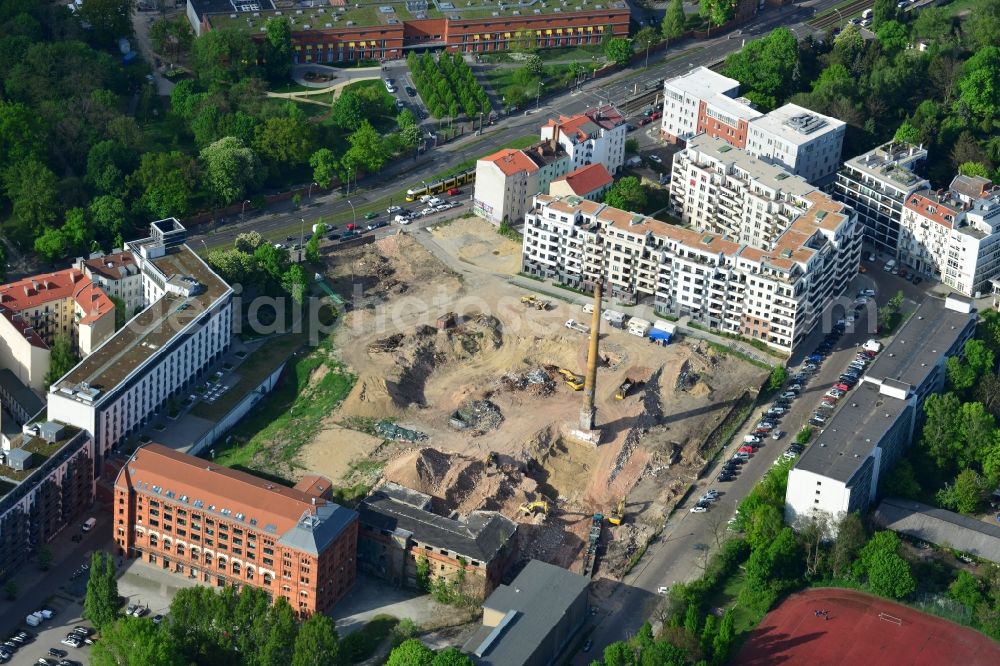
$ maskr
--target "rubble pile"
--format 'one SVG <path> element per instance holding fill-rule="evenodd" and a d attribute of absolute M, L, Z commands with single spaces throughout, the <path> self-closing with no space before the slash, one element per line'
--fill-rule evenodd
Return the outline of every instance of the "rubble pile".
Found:
<path fill-rule="evenodd" d="M 489 400 L 469 400 L 453 413 L 449 422 L 452 427 L 461 430 L 470 430 L 474 436 L 498 429 L 505 419 L 498 406 Z"/>

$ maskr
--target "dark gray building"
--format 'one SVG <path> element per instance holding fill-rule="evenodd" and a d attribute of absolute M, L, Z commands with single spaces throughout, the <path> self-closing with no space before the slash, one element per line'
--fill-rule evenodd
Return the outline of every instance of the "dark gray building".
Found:
<path fill-rule="evenodd" d="M 484 603 L 483 625 L 469 639 L 462 648 L 480 666 L 546 666 L 557 663 L 563 651 L 587 620 L 587 594 L 589 579 L 559 567 L 532 559 L 511 584 L 499 586 Z"/>
<path fill-rule="evenodd" d="M 1000 526 L 915 501 L 896 498 L 884 498 L 872 514 L 872 522 L 881 527 L 912 538 L 947 547 L 1000 564 Z"/>
<path fill-rule="evenodd" d="M 919 424 L 923 401 L 929 393 L 939 391 L 944 387 L 946 358 L 961 354 L 964 343 L 974 335 L 976 316 L 967 298 L 953 295 L 943 299 L 927 297 L 868 368 L 858 387 L 846 395 L 819 434 L 790 472 L 786 491 L 785 520 L 794 527 L 814 518 L 827 517 L 833 524 L 845 513 L 855 512 L 866 513 L 877 498 L 879 481 L 910 445 Z"/>

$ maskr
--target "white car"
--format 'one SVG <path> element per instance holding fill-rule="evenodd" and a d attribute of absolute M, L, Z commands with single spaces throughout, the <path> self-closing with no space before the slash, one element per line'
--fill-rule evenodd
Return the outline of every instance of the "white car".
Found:
<path fill-rule="evenodd" d="M 427 200 L 428 205 L 434 206 L 438 205 L 442 203 L 442 199 L 438 197 L 432 197 Z"/>
<path fill-rule="evenodd" d="M 76 648 L 80 647 L 82 643 L 82 640 L 73 635 L 69 635 L 60 641 L 62 644 Z"/>
<path fill-rule="evenodd" d="M 669 592 L 669 588 L 666 586 L 659 586 L 657 589 L 657 593 L 663 595 L 667 594 Z"/>
<path fill-rule="evenodd" d="M 701 506 L 695 505 L 697 506 L 693 506 L 690 510 L 691 513 L 703 513 L 707 512 L 707 508 L 703 506 Z"/>
<path fill-rule="evenodd" d="M 655 154 L 653 154 L 649 156 L 650 160 L 658 164 L 662 164 L 662 158 Z"/>
<path fill-rule="evenodd" d="M 400 212 L 403 209 L 399 206 L 394 205 L 387 208 L 387 213 L 391 215 L 391 214 Z"/>

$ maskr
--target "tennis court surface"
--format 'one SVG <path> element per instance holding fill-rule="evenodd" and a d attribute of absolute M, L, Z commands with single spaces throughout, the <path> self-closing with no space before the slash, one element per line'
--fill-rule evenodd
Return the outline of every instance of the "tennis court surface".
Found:
<path fill-rule="evenodd" d="M 960 664 L 964 666 L 1000 665 L 1000 645 L 979 632 L 880 598 L 856 591 L 833 588 L 817 588 L 793 595 L 768 614 L 751 636 L 733 663 L 743 666 L 781 664 L 891 666 Z M 816 611 L 828 611 L 828 619 Z"/>

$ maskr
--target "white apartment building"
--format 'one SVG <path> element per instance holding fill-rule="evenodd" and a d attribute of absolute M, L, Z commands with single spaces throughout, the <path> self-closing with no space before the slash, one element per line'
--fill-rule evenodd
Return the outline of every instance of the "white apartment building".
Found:
<path fill-rule="evenodd" d="M 690 140 L 686 149 L 676 154 L 673 161 L 670 188 L 671 205 L 683 221 L 697 229 L 723 234 L 734 241 L 769 250 L 792 221 L 810 206 L 809 194 L 819 191 L 799 177 L 792 176 L 782 168 L 751 156 L 720 139 L 702 133 Z"/>
<path fill-rule="evenodd" d="M 87 259 L 78 258 L 75 263 L 75 268 L 82 270 L 87 277 L 100 286 L 105 293 L 124 302 L 127 318 L 133 316 L 142 305 L 142 279 L 137 262 L 130 252 L 117 251 L 109 254 L 94 253 Z"/>
<path fill-rule="evenodd" d="M 716 109 L 738 97 L 739 89 L 739 82 L 705 67 L 697 67 L 685 74 L 664 81 L 664 102 L 661 123 L 661 136 L 672 142 L 686 141 L 707 130 L 703 125 L 702 119 L 706 116 L 706 107 L 708 102 L 713 102 Z M 756 113 L 747 101 L 743 105 L 750 116 Z M 727 118 L 727 124 L 731 122 L 738 123 L 734 118 Z M 730 101 L 724 103 L 723 98 Z"/>
<path fill-rule="evenodd" d="M 540 137 L 541 141 L 548 141 L 555 137 L 572 162 L 572 170 L 593 164 L 602 164 L 612 174 L 618 174 L 624 162 L 627 125 L 621 113 L 613 105 L 606 105 L 601 107 L 590 109 L 581 114 L 570 117 L 562 116 L 557 120 L 551 120 L 541 128 Z"/>
<path fill-rule="evenodd" d="M 822 430 L 789 473 L 785 503 L 785 521 L 798 529 L 812 519 L 826 519 L 829 535 L 834 535 L 837 522 L 847 513 L 856 511 L 864 515 L 878 498 L 880 481 L 910 445 L 924 400 L 929 393 L 942 390 L 945 382 L 947 358 L 961 353 L 965 343 L 974 334 L 976 317 L 968 299 L 952 295 L 943 299 L 928 297 L 900 329 L 889 344 L 867 370 L 864 379 L 853 392 L 845 396 Z"/>
<path fill-rule="evenodd" d="M 1000 274 L 1000 191 L 993 189 L 983 195 L 971 200 L 952 190 L 937 192 L 925 190 L 912 193 L 906 200 L 901 221 L 898 254 L 900 264 L 918 272 L 933 276 L 956 291 L 967 296 L 976 296 L 993 291 L 989 281 Z"/>
<path fill-rule="evenodd" d="M 612 297 L 633 302 L 640 297 L 652 297 L 658 312 L 690 316 L 708 327 L 761 340 L 778 351 L 789 353 L 818 323 L 825 303 L 843 293 L 857 271 L 860 258 L 860 235 L 853 212 L 816 190 L 807 196 L 807 205 L 768 250 L 727 239 L 717 232 L 696 231 L 575 197 L 535 196 L 534 207 L 525 217 L 522 263 L 523 272 L 585 290 L 592 290 L 598 280 L 604 280 Z"/>
<path fill-rule="evenodd" d="M 899 246 L 900 236 L 900 224 L 903 214 L 903 204 L 912 193 L 930 188 L 929 182 L 913 172 L 919 163 L 927 158 L 927 151 L 921 147 L 902 142 L 889 142 L 864 154 L 847 160 L 838 172 L 833 190 L 834 198 L 853 207 L 864 227 L 866 241 L 878 251 L 895 257 Z"/>
<path fill-rule="evenodd" d="M 746 149 L 750 154 L 774 163 L 814 184 L 822 183 L 833 176 L 840 166 L 842 145 L 847 125 L 840 120 L 814 112 L 794 104 L 787 104 L 750 121 Z"/>
<path fill-rule="evenodd" d="M 48 395 L 48 418 L 75 426 L 90 433 L 95 443 L 95 456 L 98 464 L 108 451 L 149 423 L 153 413 L 164 410 L 171 399 L 182 399 L 199 376 L 229 348 L 233 323 L 232 289 L 185 244 L 186 231 L 175 218 L 152 222 L 150 237 L 125 244 L 138 264 L 142 277 L 144 310 L 68 373 L 50 387 Z"/>
<path fill-rule="evenodd" d="M 519 222 L 531 205 L 531 199 L 534 194 L 547 190 L 552 181 L 565 175 L 572 170 L 572 163 L 566 153 L 554 141 L 550 140 L 524 149 L 504 149 L 477 161 L 473 213 L 495 224 Z"/>

